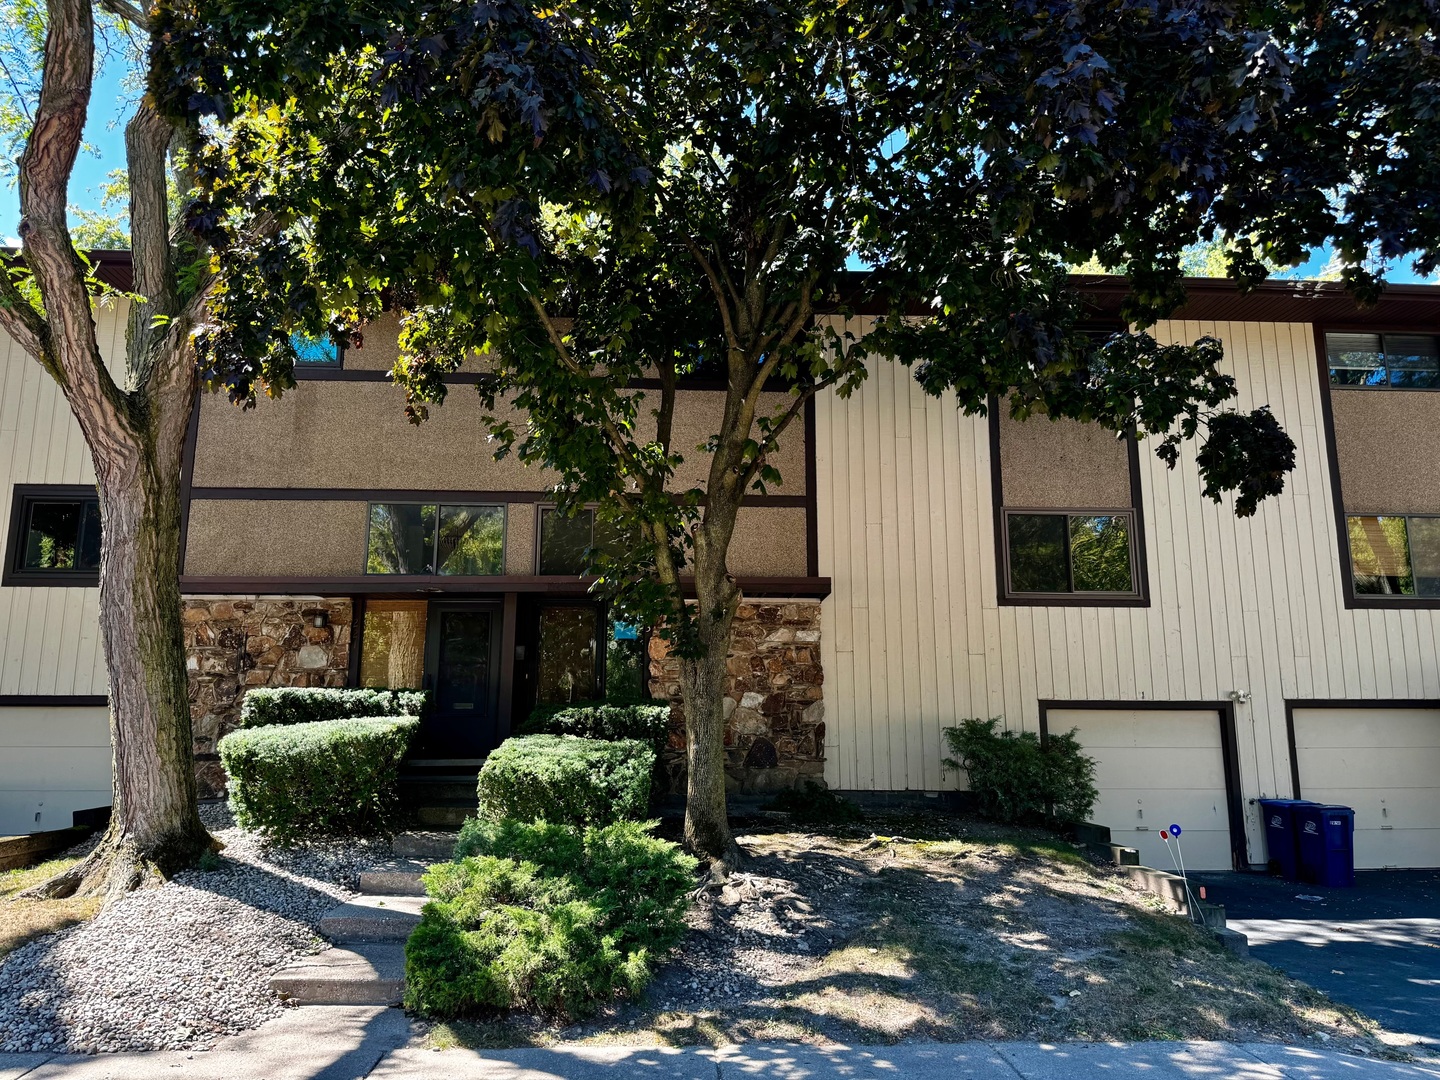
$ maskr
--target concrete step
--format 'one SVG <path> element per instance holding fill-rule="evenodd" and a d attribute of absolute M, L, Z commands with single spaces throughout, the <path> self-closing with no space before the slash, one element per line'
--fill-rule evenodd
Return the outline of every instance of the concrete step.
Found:
<path fill-rule="evenodd" d="M 299 1005 L 398 1005 L 403 1000 L 404 990 L 405 957 L 403 944 L 386 942 L 357 944 L 347 948 L 333 948 L 319 954 L 304 957 L 271 977 L 270 986 L 278 995 Z"/>
<path fill-rule="evenodd" d="M 467 802 L 473 806 L 477 801 L 477 781 L 475 775 L 401 776 L 399 787 L 401 797 L 409 805 L 425 805 L 435 802 Z"/>
<path fill-rule="evenodd" d="M 445 830 L 416 830 L 402 833 L 396 836 L 392 844 L 392 851 L 396 856 L 429 861 L 446 861 L 452 859 L 457 836 L 456 832 Z"/>
<path fill-rule="evenodd" d="M 433 800 L 424 805 L 417 806 L 414 811 L 415 820 L 423 826 L 434 828 L 458 828 L 469 818 L 475 816 L 476 806 L 473 801 L 467 803 L 457 801 L 452 803 L 444 800 Z"/>
<path fill-rule="evenodd" d="M 374 871 L 359 874 L 358 891 L 362 894 L 373 895 L 422 896 L 426 895 L 419 871 Z"/>
<path fill-rule="evenodd" d="M 317 928 L 320 934 L 334 943 L 346 945 L 371 942 L 405 942 L 420 920 L 420 913 L 425 901 L 423 897 L 395 895 L 361 895 L 330 910 L 319 921 Z"/>

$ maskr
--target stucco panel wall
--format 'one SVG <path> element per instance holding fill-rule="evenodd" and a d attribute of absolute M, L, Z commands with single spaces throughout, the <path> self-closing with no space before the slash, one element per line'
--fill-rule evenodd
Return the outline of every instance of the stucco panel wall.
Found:
<path fill-rule="evenodd" d="M 364 572 L 367 519 L 367 503 L 338 501 L 206 500 L 191 504 L 185 566 L 186 574 L 200 576 L 347 576 Z"/>
<path fill-rule="evenodd" d="M 1132 505 L 1127 444 L 1097 425 L 1036 415 L 1020 422 L 1003 413 L 998 417 L 1003 500 L 1008 507 L 1101 508 L 1124 508 Z"/>
<path fill-rule="evenodd" d="M 806 515 L 803 507 L 763 507 L 751 506 L 742 508 L 738 517 L 728 557 L 728 568 L 732 574 L 744 576 L 804 576 L 806 572 Z"/>
<path fill-rule="evenodd" d="M 444 405 L 431 407 L 429 421 L 417 426 L 405 420 L 403 391 L 387 382 L 305 381 L 278 400 L 261 400 L 254 410 L 243 411 L 216 394 L 202 398 L 193 483 L 201 487 L 268 487 L 544 491 L 559 479 L 551 472 L 521 465 L 513 455 L 497 463 L 482 420 L 483 409 L 472 386 L 454 385 Z M 672 482 L 677 491 L 706 483 L 710 455 L 696 449 L 710 438 L 723 408 L 723 392 L 685 391 L 678 397 L 672 444 L 685 459 Z M 776 493 L 804 494 L 805 464 L 803 423 L 795 422 L 770 460 L 785 480 Z M 762 398 L 762 411 L 773 414 L 789 400 L 786 394 L 770 394 Z M 643 415 L 638 426 L 642 439 L 654 433 L 654 417 Z M 516 428 L 524 429 L 523 415 L 513 412 Z M 642 412 L 652 407 L 654 392 L 648 393 Z"/>
<path fill-rule="evenodd" d="M 1344 509 L 1357 513 L 1440 513 L 1440 418 L 1440 393 L 1425 391 L 1331 389 L 1331 398 Z"/>
<path fill-rule="evenodd" d="M 342 366 L 348 370 L 373 370 L 388 371 L 392 369 L 399 353 L 398 340 L 400 329 L 400 318 L 398 312 L 386 311 L 379 318 L 363 326 L 361 349 L 350 348 L 346 352 Z M 485 370 L 485 363 L 477 356 L 463 363 L 460 370 L 464 372 L 479 372 Z"/>

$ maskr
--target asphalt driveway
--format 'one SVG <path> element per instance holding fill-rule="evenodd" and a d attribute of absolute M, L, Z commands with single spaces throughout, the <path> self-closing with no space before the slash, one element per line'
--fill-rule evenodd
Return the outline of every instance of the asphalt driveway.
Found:
<path fill-rule="evenodd" d="M 1355 889 L 1322 888 L 1244 872 L 1191 874 L 1192 880 L 1206 886 L 1209 901 L 1225 905 L 1228 925 L 1247 935 L 1252 955 L 1368 1014 L 1391 1030 L 1418 1035 L 1440 1049 L 1440 870 L 1360 872 Z"/>

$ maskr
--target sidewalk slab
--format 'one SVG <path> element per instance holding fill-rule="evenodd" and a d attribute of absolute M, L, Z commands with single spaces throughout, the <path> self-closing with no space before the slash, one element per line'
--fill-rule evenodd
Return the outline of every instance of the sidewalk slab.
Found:
<path fill-rule="evenodd" d="M 599 1046 L 567 1046 L 551 1049 L 531 1048 L 487 1051 L 400 1049 L 386 1056 L 371 1074 L 370 1080 L 558 1080 L 616 1080 L 633 1077 L 639 1080 L 716 1080 L 716 1064 L 693 1049 Z"/>
<path fill-rule="evenodd" d="M 24 1076 L 24 1080 L 281 1080 L 361 1080 L 369 1075 L 384 1055 L 410 1040 L 410 1021 L 400 1009 L 336 1006 L 322 1009 L 296 1009 L 246 1034 L 222 1040 L 212 1051 L 162 1051 L 106 1055 L 54 1057 Z"/>
<path fill-rule="evenodd" d="M 0 1053 L 0 1080 L 16 1080 L 30 1073 L 40 1065 L 51 1059 L 55 1055 L 47 1053 Z"/>
<path fill-rule="evenodd" d="M 1339 1053 L 1304 1047 L 1258 1043 L 1241 1045 L 1239 1049 L 1279 1069 L 1286 1080 L 1352 1080 L 1358 1076 L 1370 1080 L 1437 1080 L 1440 1076 L 1440 1066 L 1433 1064 L 1406 1064 L 1373 1060 Z"/>
<path fill-rule="evenodd" d="M 1015 1080 L 1015 1071 L 993 1047 L 981 1041 L 957 1044 L 924 1043 L 889 1046 L 835 1046 L 819 1047 L 801 1044 L 746 1044 L 698 1052 L 714 1061 L 718 1076 L 727 1080 L 804 1080 L 826 1078 L 850 1080 Z"/>

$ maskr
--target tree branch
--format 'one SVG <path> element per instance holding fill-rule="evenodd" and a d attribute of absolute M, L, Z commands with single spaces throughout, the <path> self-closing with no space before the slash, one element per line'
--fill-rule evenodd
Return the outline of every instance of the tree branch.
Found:
<path fill-rule="evenodd" d="M 691 237 L 686 236 L 684 240 L 686 246 L 707 277 L 718 305 L 727 342 L 731 349 L 739 349 L 739 342 L 732 319 L 726 291 L 714 267 Z"/>
<path fill-rule="evenodd" d="M 149 31 L 149 20 L 145 13 L 136 5 L 125 0 L 96 0 L 99 7 L 111 14 L 145 31 Z"/>
<path fill-rule="evenodd" d="M 93 77 L 94 23 L 90 0 L 49 0 L 42 86 L 35 123 L 20 161 L 19 188 L 21 218 L 19 229 L 26 260 L 33 271 L 47 315 L 53 371 L 97 456 L 117 448 L 116 430 L 129 427 L 128 406 L 99 354 L 84 267 L 70 239 L 67 217 L 68 186 L 85 125 Z"/>
<path fill-rule="evenodd" d="M 130 214 L 134 276 L 133 291 L 145 300 L 131 305 L 128 334 L 134 388 L 144 388 L 149 384 L 158 355 L 157 341 L 166 335 L 166 325 L 178 308 L 168 214 L 167 153 L 174 134 L 172 123 L 148 102 L 143 100 L 124 131 L 130 184 Z"/>

